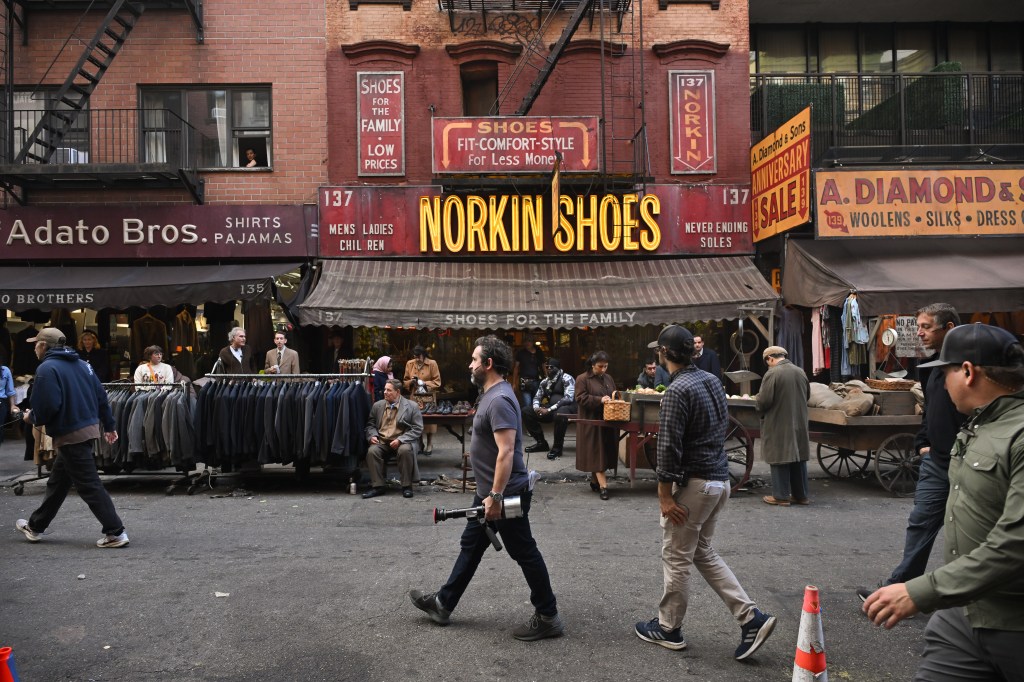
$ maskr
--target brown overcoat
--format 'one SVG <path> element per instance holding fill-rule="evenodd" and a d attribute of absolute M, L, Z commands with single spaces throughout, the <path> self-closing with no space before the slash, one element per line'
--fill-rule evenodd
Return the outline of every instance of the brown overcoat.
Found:
<path fill-rule="evenodd" d="M 766 372 L 756 399 L 757 410 L 761 415 L 761 450 L 763 462 L 778 465 L 809 460 L 808 412 L 809 383 L 804 370 L 785 358 Z"/>
<path fill-rule="evenodd" d="M 604 471 L 615 466 L 618 448 L 617 430 L 582 424 L 576 424 L 576 468 L 581 471 L 592 472 Z M 575 397 L 581 419 L 603 419 L 603 408 L 602 397 L 611 395 L 615 389 L 615 381 L 606 373 L 597 377 L 589 370 L 576 378 Z"/>

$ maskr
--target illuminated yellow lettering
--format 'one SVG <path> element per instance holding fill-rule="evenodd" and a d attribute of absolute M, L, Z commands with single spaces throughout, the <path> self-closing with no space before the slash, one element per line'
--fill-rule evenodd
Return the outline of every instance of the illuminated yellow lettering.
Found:
<path fill-rule="evenodd" d="M 574 233 L 572 225 L 566 216 L 573 214 L 574 205 L 570 196 L 559 195 L 559 214 L 558 225 L 553 227 L 553 243 L 556 249 L 561 252 L 567 252 L 573 249 L 574 237 Z"/>
<path fill-rule="evenodd" d="M 634 193 L 629 193 L 622 196 L 622 229 L 623 249 L 627 251 L 635 251 L 639 250 L 640 246 L 635 237 L 635 233 L 638 229 L 638 221 L 634 213 L 634 206 L 638 201 L 638 195 Z"/>
<path fill-rule="evenodd" d="M 608 252 L 614 251 L 618 248 L 621 237 L 622 220 L 618 198 L 614 195 L 604 195 L 600 202 L 599 219 L 599 227 L 601 246 Z"/>
<path fill-rule="evenodd" d="M 598 197 L 594 195 L 584 197 L 578 197 L 577 202 L 577 250 L 582 251 L 585 249 L 584 238 L 584 231 L 589 229 L 589 250 L 596 253 L 598 246 L 598 238 L 597 229 L 599 220 L 598 209 Z M 589 214 L 584 202 L 589 200 Z"/>
<path fill-rule="evenodd" d="M 444 203 L 444 214 L 443 233 L 447 249 L 451 252 L 461 252 L 465 245 L 465 224 L 466 218 L 465 209 L 458 196 L 447 196 Z"/>
<path fill-rule="evenodd" d="M 504 251 L 508 251 L 510 248 L 507 231 L 504 224 L 504 219 L 507 207 L 509 197 L 506 195 L 492 196 L 489 199 L 490 222 L 489 227 L 489 250 L 493 252 L 497 251 L 500 247 Z M 513 211 L 513 222 L 517 220 L 514 209 Z"/>
<path fill-rule="evenodd" d="M 471 195 L 466 198 L 467 228 L 467 250 L 472 253 L 487 247 L 488 243 L 485 233 L 485 229 L 488 220 L 487 209 L 487 204 L 482 197 Z"/>
<path fill-rule="evenodd" d="M 543 250 L 543 228 L 544 204 L 543 197 L 539 196 L 533 197 L 521 196 L 522 218 L 521 225 L 522 235 L 521 246 L 524 251 L 533 250 L 538 252 Z"/>
<path fill-rule="evenodd" d="M 440 196 L 424 196 L 419 198 L 420 212 L 420 252 L 424 253 L 429 251 L 438 252 L 441 247 L 441 233 Z"/>
<path fill-rule="evenodd" d="M 655 216 L 660 215 L 661 208 L 659 198 L 653 194 L 646 194 L 640 201 L 639 207 L 640 221 L 649 229 L 641 235 L 640 242 L 642 247 L 648 251 L 655 251 L 660 244 L 661 238 L 661 231 Z"/>

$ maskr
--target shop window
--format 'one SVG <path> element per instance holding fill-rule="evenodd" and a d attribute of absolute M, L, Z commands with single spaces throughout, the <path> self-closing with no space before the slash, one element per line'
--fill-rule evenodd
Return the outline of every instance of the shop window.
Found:
<path fill-rule="evenodd" d="M 498 70 L 497 63 L 492 61 L 477 61 L 460 65 L 460 70 L 463 98 L 463 116 L 488 116 L 498 96 Z"/>
<path fill-rule="evenodd" d="M 266 168 L 272 166 L 271 123 L 271 92 L 269 87 L 224 87 L 207 89 L 187 88 L 147 88 L 140 95 L 143 161 L 154 163 L 175 163 L 181 161 L 197 167 L 214 169 L 250 167 L 247 150 L 253 150 L 257 167 Z M 189 149 L 183 148 L 182 126 L 186 123 L 193 139 Z M 198 158 L 192 161 L 190 154 L 197 154 Z"/>

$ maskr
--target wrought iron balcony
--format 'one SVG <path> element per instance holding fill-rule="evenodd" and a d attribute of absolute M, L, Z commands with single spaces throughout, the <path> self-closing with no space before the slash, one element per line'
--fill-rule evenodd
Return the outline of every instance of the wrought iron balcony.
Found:
<path fill-rule="evenodd" d="M 102 187 L 137 188 L 187 188 L 198 203 L 202 201 L 201 184 L 195 169 L 202 165 L 201 151 L 211 146 L 207 138 L 172 111 L 161 109 L 87 109 L 77 112 L 62 108 L 54 112 L 43 110 L 0 111 L 5 134 L 0 139 L 0 182 L 7 187 L 20 187 L 25 190 L 42 189 L 86 189 Z M 48 113 L 55 113 L 55 118 L 67 123 L 59 129 L 50 129 L 33 143 L 28 144 L 31 133 Z"/>
<path fill-rule="evenodd" d="M 858 164 L 926 164 L 1024 162 L 1024 73 L 985 73 L 948 71 L 913 74 L 760 74 L 751 77 L 751 114 L 752 142 L 759 141 L 809 104 L 812 108 L 812 162 L 822 167 Z"/>

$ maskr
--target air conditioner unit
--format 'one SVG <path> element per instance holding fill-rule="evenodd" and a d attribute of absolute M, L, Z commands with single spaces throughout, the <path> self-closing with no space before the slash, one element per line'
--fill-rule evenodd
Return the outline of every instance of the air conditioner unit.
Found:
<path fill-rule="evenodd" d="M 88 162 L 88 152 L 82 152 L 74 148 L 57 148 L 52 158 L 52 163 L 59 164 L 83 164 Z"/>

